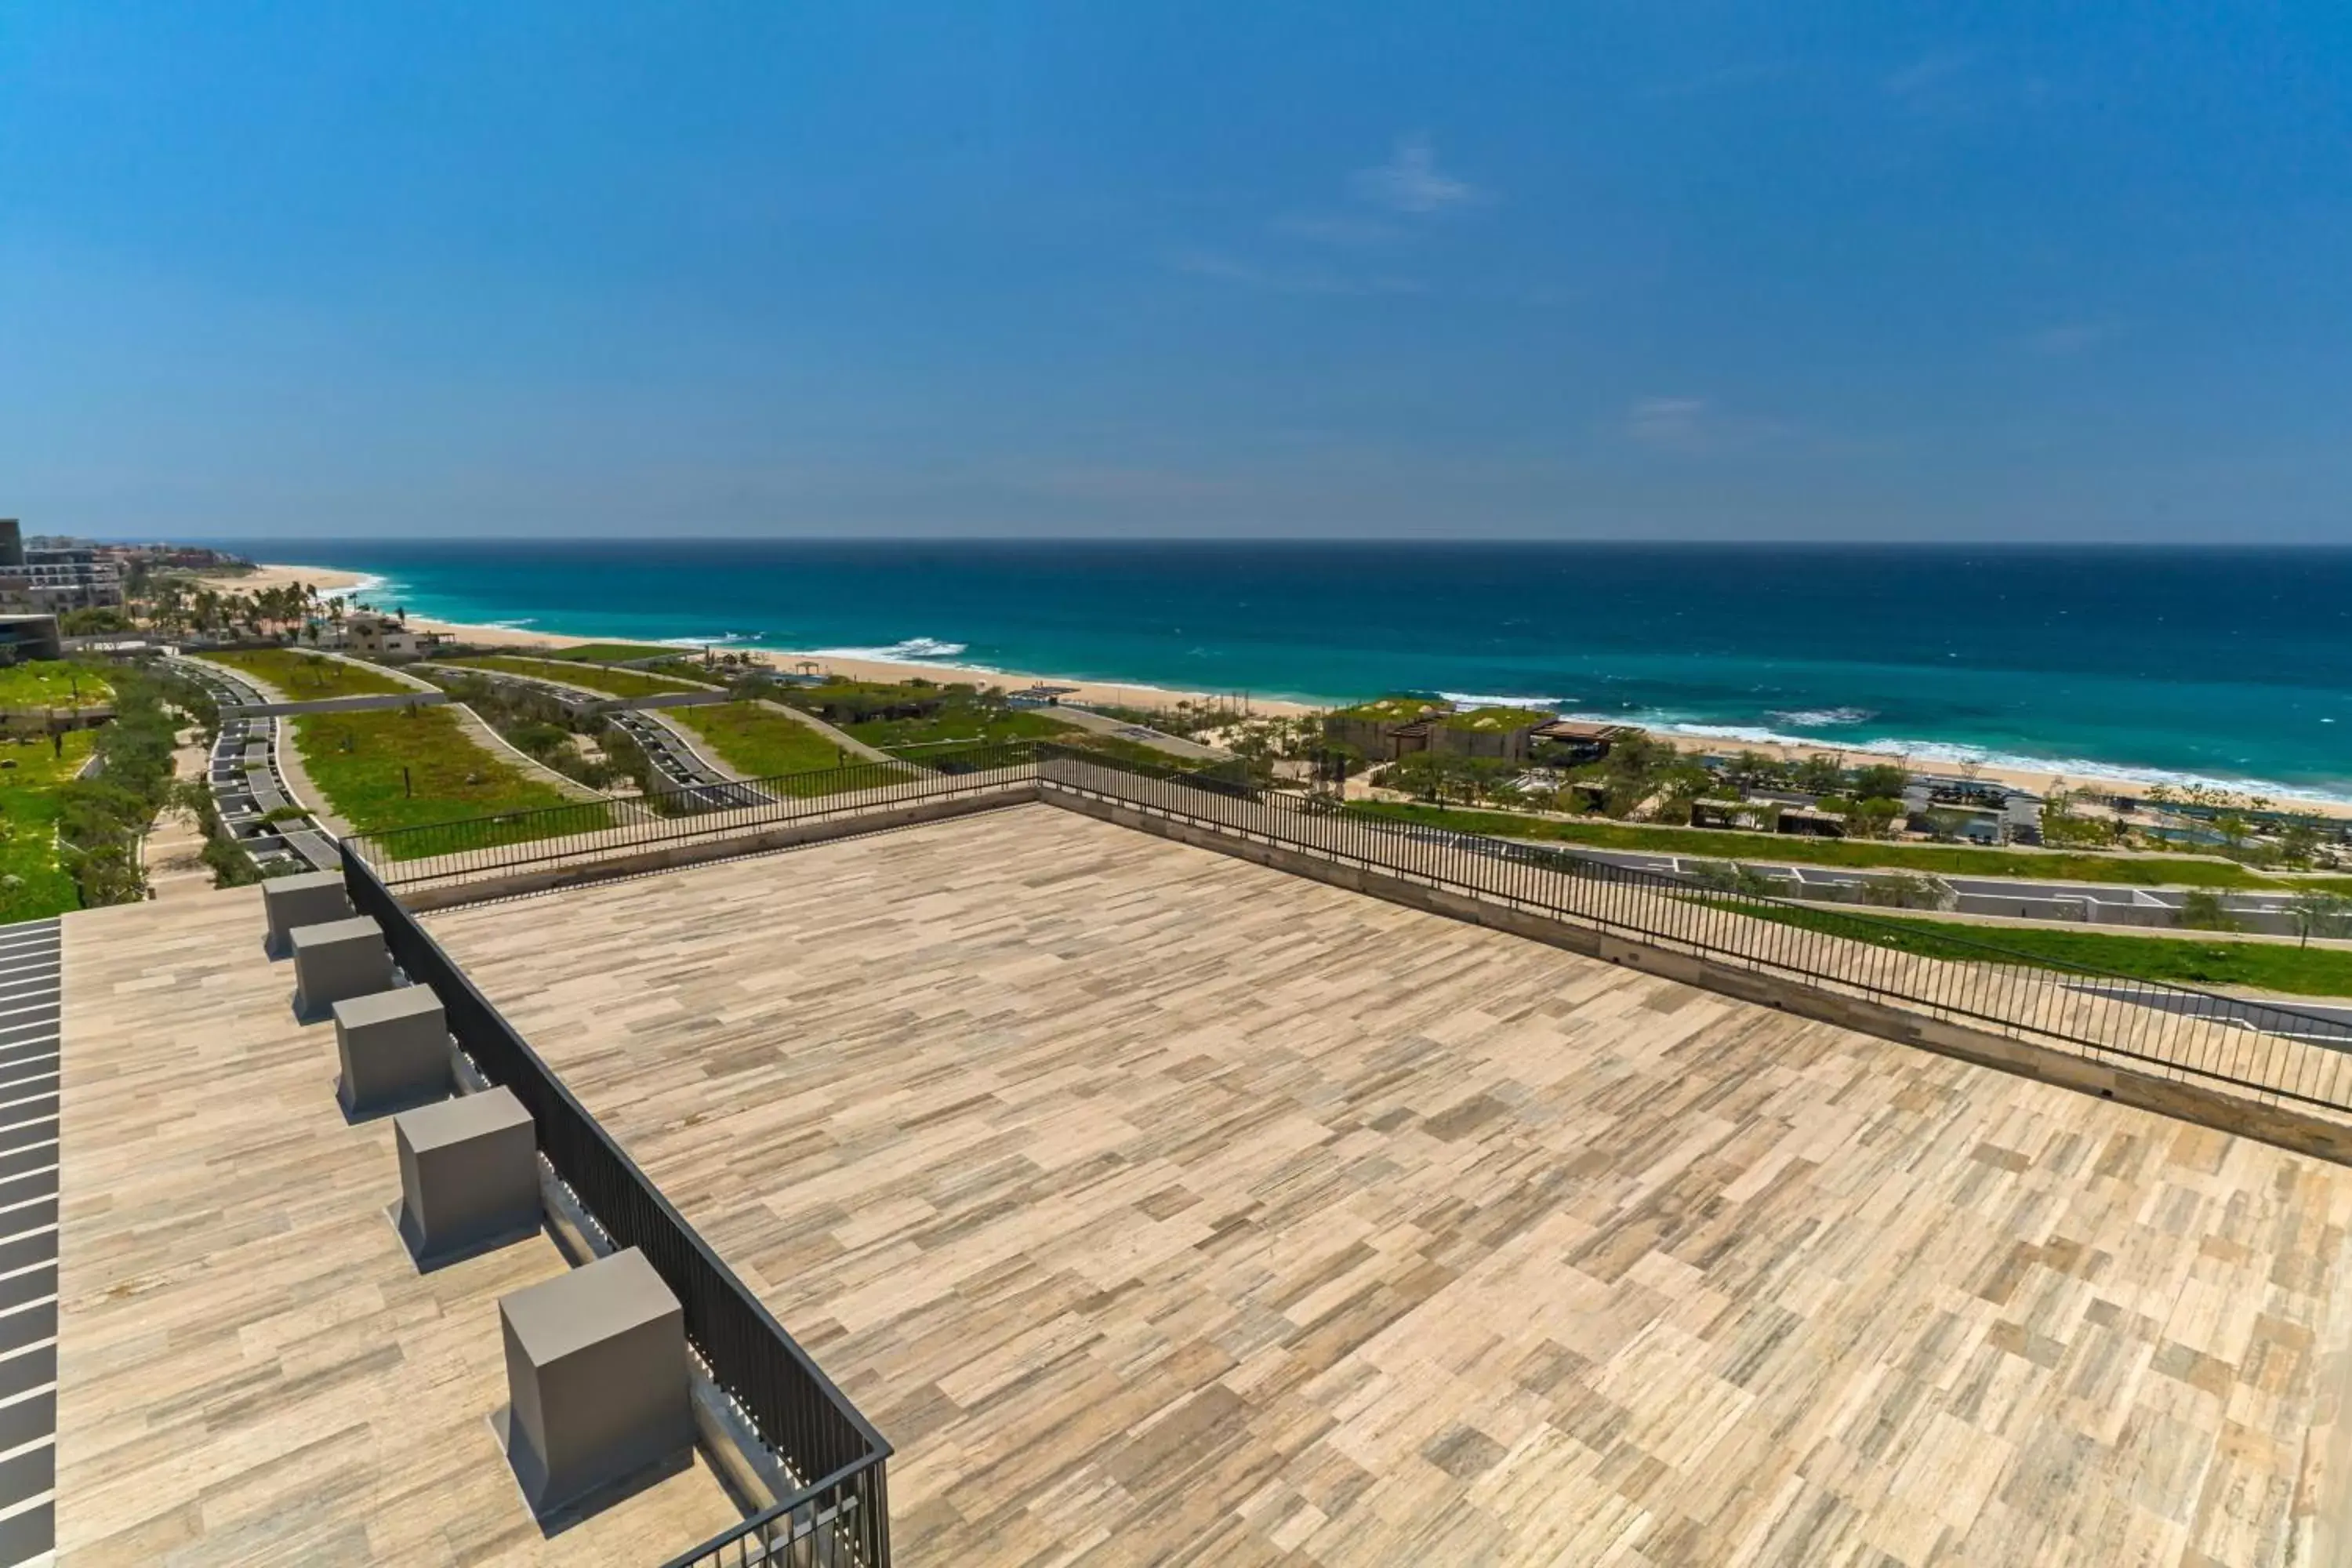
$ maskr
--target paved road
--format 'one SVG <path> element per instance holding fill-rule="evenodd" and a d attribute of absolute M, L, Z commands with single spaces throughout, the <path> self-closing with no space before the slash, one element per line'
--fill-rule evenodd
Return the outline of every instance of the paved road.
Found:
<path fill-rule="evenodd" d="M 2303 1040 L 2341 1050 L 2352 1050 L 2352 1005 L 2294 997 L 2252 999 L 2147 991 L 2131 985 L 2085 982 L 2072 984 L 2071 990 L 2110 997 L 2164 1012 L 2231 1020 L 2261 1032 Z"/>
<path fill-rule="evenodd" d="M 643 749 L 665 786 L 676 790 L 692 790 L 710 807 L 733 807 L 772 805 L 772 797 L 753 787 L 730 781 L 702 761 L 677 733 L 651 714 L 637 710 L 616 710 L 607 715 L 609 721 L 625 731 Z"/>
<path fill-rule="evenodd" d="M 60 927 L 57 919 L 0 926 L 0 1566 L 43 1559 L 53 1548 L 58 1289 L 57 1266 Z"/>
<path fill-rule="evenodd" d="M 1066 702 L 1053 708 L 1034 710 L 1047 717 L 1061 720 L 1088 731 L 1133 741 L 1186 761 L 1219 761 L 1226 754 L 1187 739 L 1170 735 Z"/>

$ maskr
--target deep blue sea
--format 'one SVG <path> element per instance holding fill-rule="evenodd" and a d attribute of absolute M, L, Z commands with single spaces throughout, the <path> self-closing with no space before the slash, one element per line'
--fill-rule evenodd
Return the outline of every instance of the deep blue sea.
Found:
<path fill-rule="evenodd" d="M 2130 774 L 2201 779 L 2352 798 L 2352 550 L 1962 548 L 1744 545 L 982 542 L 226 542 L 257 557 L 345 567 L 383 579 L 362 597 L 444 619 L 644 639 L 722 639 L 770 648 L 902 658 L 1326 701 L 1404 689 L 1522 700 L 1560 710 L 1751 739 L 1783 738 Z"/>

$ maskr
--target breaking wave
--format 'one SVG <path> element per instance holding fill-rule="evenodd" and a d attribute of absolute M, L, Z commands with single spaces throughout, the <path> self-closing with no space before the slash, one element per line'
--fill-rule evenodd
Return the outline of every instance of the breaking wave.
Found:
<path fill-rule="evenodd" d="M 812 656 L 899 662 L 941 661 L 953 659 L 966 651 L 969 644 L 919 637 L 886 646 L 822 647 L 807 650 Z"/>

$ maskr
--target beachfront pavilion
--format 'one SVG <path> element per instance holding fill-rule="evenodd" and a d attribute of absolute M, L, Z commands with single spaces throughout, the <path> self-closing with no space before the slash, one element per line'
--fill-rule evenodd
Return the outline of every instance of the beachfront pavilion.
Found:
<path fill-rule="evenodd" d="M 521 895 L 412 897 L 419 926 L 888 1444 L 888 1553 L 917 1563 L 2256 1563 L 2314 1560 L 2348 1500 L 2336 1413 L 2352 1338 L 2352 1171 L 2325 1160 L 1342 888 L 1050 804 L 1031 789 L 932 820 Z M 54 1366 L 55 1538 L 63 1563 L 663 1563 L 759 1506 L 712 1446 L 576 1519 L 534 1521 L 501 1453 L 499 1298 L 571 1267 L 544 1237 L 420 1273 L 384 1210 L 401 1194 L 390 1123 L 341 1115 L 332 1026 L 297 1024 L 253 889 L 65 917 Z"/>

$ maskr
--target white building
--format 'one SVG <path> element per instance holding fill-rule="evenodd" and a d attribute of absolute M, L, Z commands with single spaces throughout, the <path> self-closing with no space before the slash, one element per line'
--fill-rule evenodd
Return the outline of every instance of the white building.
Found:
<path fill-rule="evenodd" d="M 367 612 L 348 615 L 343 623 L 343 646 L 351 651 L 376 655 L 413 655 L 420 651 L 423 645 L 419 634 L 413 632 L 396 619 Z"/>

